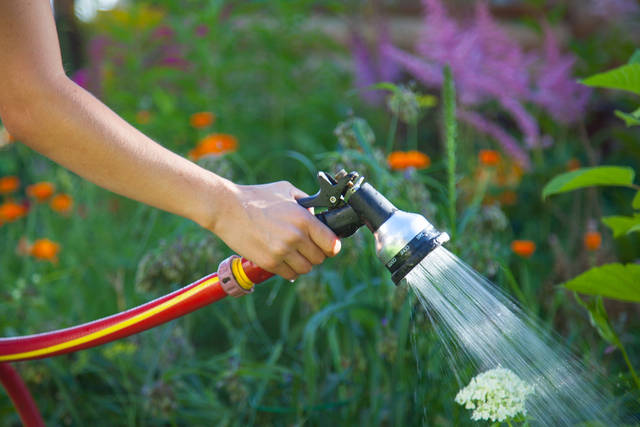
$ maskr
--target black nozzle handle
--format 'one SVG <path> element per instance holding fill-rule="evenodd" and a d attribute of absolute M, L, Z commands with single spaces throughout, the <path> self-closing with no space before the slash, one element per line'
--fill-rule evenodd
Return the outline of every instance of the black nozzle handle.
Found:
<path fill-rule="evenodd" d="M 363 224 L 362 222 L 354 210 L 349 206 L 345 206 L 340 208 L 325 211 L 316 215 L 317 218 L 326 225 L 340 238 L 348 237 L 354 234 Z"/>
<path fill-rule="evenodd" d="M 328 227 L 340 238 L 349 237 L 355 233 L 364 224 L 358 216 L 356 212 L 349 205 L 338 208 L 331 209 L 315 214 L 315 217 Z M 304 198 L 302 199 L 298 199 L 298 203 L 305 208 L 309 207 L 303 202 L 307 202 L 310 198 Z"/>
<path fill-rule="evenodd" d="M 361 185 L 359 189 L 350 196 L 347 203 L 353 208 L 355 212 L 364 222 L 371 231 L 375 232 L 397 209 L 394 205 L 381 194 L 372 186 L 366 182 Z"/>

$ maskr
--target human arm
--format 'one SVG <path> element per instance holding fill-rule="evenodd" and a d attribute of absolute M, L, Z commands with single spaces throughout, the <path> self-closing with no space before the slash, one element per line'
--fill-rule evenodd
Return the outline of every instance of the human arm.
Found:
<path fill-rule="evenodd" d="M 30 147 L 87 179 L 109 190 L 192 220 L 218 235 L 234 250 L 266 269 L 287 278 L 308 272 L 311 267 L 339 251 L 339 243 L 333 233 L 293 200 L 305 194 L 288 183 L 278 183 L 261 186 L 239 186 L 202 168 L 156 143 L 130 125 L 97 99 L 66 77 L 62 64 L 53 17 L 48 0 L 2 0 L 0 7 L 0 116 L 11 134 Z"/>

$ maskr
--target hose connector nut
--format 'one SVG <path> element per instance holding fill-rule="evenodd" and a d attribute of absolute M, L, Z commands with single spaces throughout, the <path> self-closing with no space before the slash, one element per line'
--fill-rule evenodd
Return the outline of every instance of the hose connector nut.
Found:
<path fill-rule="evenodd" d="M 222 289 L 229 295 L 235 297 L 239 297 L 253 292 L 254 288 L 253 283 L 244 279 L 242 273 L 237 269 L 242 269 L 241 258 L 235 254 L 220 263 L 217 273 Z"/>

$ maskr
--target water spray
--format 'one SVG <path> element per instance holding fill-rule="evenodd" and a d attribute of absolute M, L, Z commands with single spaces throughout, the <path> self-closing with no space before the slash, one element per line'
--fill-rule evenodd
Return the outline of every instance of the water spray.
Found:
<path fill-rule="evenodd" d="M 206 276 L 191 284 L 169 294 L 130 310 L 77 326 L 35 335 L 0 338 L 0 381 L 5 385 L 25 425 L 44 425 L 28 392 L 11 366 L 5 363 L 50 357 L 93 347 L 135 334 L 167 322 L 229 296 L 239 297 L 253 292 L 255 285 L 271 278 L 273 274 L 261 268 L 252 262 L 233 254 L 220 264 L 217 272 Z M 399 210 L 372 186 L 358 173 L 341 170 L 334 177 L 322 171 L 318 173 L 319 190 L 315 195 L 297 200 L 305 208 L 324 209 L 315 216 L 341 238 L 349 237 L 364 225 L 374 234 L 377 256 L 390 272 L 393 282 L 397 284 L 434 249 L 450 239 L 448 235 L 435 229 L 433 225 L 420 215 Z"/>

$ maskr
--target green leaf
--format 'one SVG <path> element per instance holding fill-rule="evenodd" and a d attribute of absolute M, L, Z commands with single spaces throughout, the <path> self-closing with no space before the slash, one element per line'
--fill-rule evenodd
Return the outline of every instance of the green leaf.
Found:
<path fill-rule="evenodd" d="M 614 263 L 593 268 L 572 279 L 564 284 L 566 288 L 583 294 L 594 295 L 600 295 L 605 297 L 623 301 L 634 302 L 640 302 L 640 264 L 626 264 Z"/>
<path fill-rule="evenodd" d="M 628 62 L 628 64 L 640 63 L 640 49 L 636 49 L 634 53 L 631 57 Z"/>
<path fill-rule="evenodd" d="M 611 216 L 602 218 L 602 222 L 610 228 L 613 232 L 615 238 L 629 233 L 633 231 L 638 231 L 633 227 L 637 228 L 640 224 L 640 215 L 636 215 L 632 217 L 624 216 Z"/>
<path fill-rule="evenodd" d="M 171 114 L 175 109 L 174 102 L 171 96 L 165 91 L 160 89 L 155 89 L 152 94 L 153 101 L 157 108 L 162 114 L 167 115 Z"/>
<path fill-rule="evenodd" d="M 636 94 L 640 94 L 640 63 L 630 63 L 606 72 L 596 74 L 580 81 L 587 86 L 604 88 L 625 90 Z"/>
<path fill-rule="evenodd" d="M 615 110 L 614 112 L 616 116 L 624 121 L 626 126 L 629 127 L 640 125 L 640 113 L 640 109 L 630 113 L 626 113 L 619 110 Z"/>
<path fill-rule="evenodd" d="M 627 234 L 629 234 L 635 232 L 639 232 L 640 230 L 640 223 L 633 226 L 627 230 Z"/>
<path fill-rule="evenodd" d="M 631 186 L 635 175 L 634 170 L 628 167 L 606 166 L 583 168 L 556 176 L 543 188 L 543 199 L 550 195 L 556 194 L 592 186 Z"/>
<path fill-rule="evenodd" d="M 638 191 L 634 197 L 632 204 L 633 209 L 637 209 L 640 210 L 640 191 Z"/>
<path fill-rule="evenodd" d="M 392 83 L 388 82 L 379 82 L 381 83 L 374 84 L 368 87 L 375 89 L 387 90 L 392 92 L 396 92 L 400 90 L 400 88 L 396 85 Z"/>
<path fill-rule="evenodd" d="M 596 329 L 599 334 L 603 339 L 619 348 L 621 347 L 621 343 L 617 335 L 609 323 L 608 316 L 601 297 L 600 296 L 596 297 L 593 301 L 585 302 L 576 294 L 574 294 L 576 301 L 586 309 L 589 314 L 590 322 Z"/>
<path fill-rule="evenodd" d="M 416 96 L 416 98 L 419 106 L 423 108 L 427 108 L 435 106 L 438 104 L 438 98 L 432 95 L 426 94 L 420 94 Z"/>

